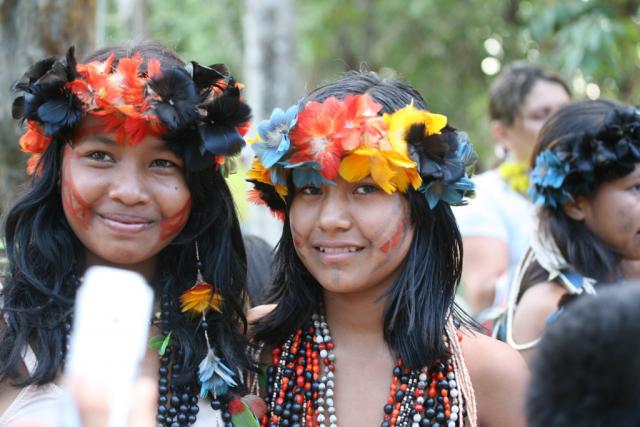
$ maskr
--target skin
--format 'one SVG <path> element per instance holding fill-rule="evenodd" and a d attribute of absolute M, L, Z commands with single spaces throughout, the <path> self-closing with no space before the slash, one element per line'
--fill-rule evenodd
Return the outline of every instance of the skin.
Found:
<path fill-rule="evenodd" d="M 357 427 L 379 425 L 383 416 L 382 409 L 388 397 L 395 357 L 384 340 L 383 332 L 384 292 L 401 273 L 415 231 L 409 221 L 409 208 L 406 196 L 400 193 L 387 194 L 375 186 L 371 178 L 352 184 L 338 178 L 335 186 L 302 189 L 296 193 L 290 211 L 291 230 L 298 243 L 296 250 L 303 263 L 323 287 L 325 312 L 335 344 L 335 388 L 334 403 L 339 424 Z M 524 426 L 523 399 L 527 370 L 521 357 L 509 347 L 490 338 L 466 333 L 463 341 L 464 353 L 476 391 L 481 426 Z M 358 251 L 338 259 L 324 256 L 318 248 L 322 246 L 355 246 Z M 260 306 L 250 311 L 248 319 L 255 321 L 270 311 L 273 306 Z M 267 348 L 262 354 L 267 363 L 271 353 Z"/>
<path fill-rule="evenodd" d="M 575 201 L 565 205 L 563 209 L 568 216 L 577 221 L 584 221 L 588 229 L 618 253 L 621 259 L 621 269 L 624 279 L 637 278 L 640 264 L 640 164 L 636 164 L 635 171 L 619 179 L 601 184 L 591 198 L 577 197 Z M 557 307 L 560 300 L 566 293 L 564 288 L 554 282 L 544 282 L 533 286 L 524 293 L 514 314 L 513 336 L 516 343 L 523 343 L 540 337 L 546 327 L 546 320 Z M 535 348 L 521 352 L 528 362 Z M 610 277 L 610 281 L 615 281 L 616 277 Z"/>
<path fill-rule="evenodd" d="M 86 248 L 86 265 L 109 265 L 138 271 L 150 280 L 154 272 L 156 255 L 182 230 L 190 215 L 191 197 L 182 172 L 182 160 L 171 151 L 163 140 L 148 135 L 139 145 L 116 144 L 114 134 L 88 134 L 64 148 L 61 181 L 61 193 L 65 215 L 74 233 Z"/>
<path fill-rule="evenodd" d="M 560 84 L 544 80 L 538 80 L 533 86 L 525 98 L 513 123 L 508 124 L 498 120 L 491 121 L 491 130 L 497 145 L 504 147 L 514 161 L 529 162 L 539 131 L 546 120 L 552 113 L 562 106 L 570 102 L 570 96 Z M 465 297 L 474 313 L 478 313 L 491 306 L 494 298 L 496 280 L 507 272 L 509 256 L 507 242 L 497 238 L 480 236 L 464 236 L 463 241 L 464 252 L 463 265 L 463 280 Z"/>
<path fill-rule="evenodd" d="M 71 381 L 72 394 L 76 403 L 83 427 L 108 427 L 108 411 L 107 398 L 104 392 L 95 385 L 83 383 L 81 379 Z M 133 398 L 136 404 L 131 407 L 128 426 L 133 427 L 151 427 L 156 425 L 155 421 L 157 408 L 158 393 L 156 383 L 148 378 L 139 378 L 134 386 Z M 55 427 L 53 423 L 40 422 L 23 419 L 13 424 L 13 427 Z"/>

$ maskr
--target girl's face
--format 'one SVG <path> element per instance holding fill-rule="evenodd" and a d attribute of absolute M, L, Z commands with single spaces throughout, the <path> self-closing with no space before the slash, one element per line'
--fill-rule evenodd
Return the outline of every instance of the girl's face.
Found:
<path fill-rule="evenodd" d="M 182 160 L 169 150 L 166 142 L 156 137 L 148 136 L 136 145 L 116 143 L 114 134 L 93 132 L 64 147 L 61 180 L 62 203 L 65 215 L 73 231 L 87 250 L 87 264 L 106 264 L 135 269 L 139 266 L 153 266 L 157 255 L 182 229 L 188 220 L 191 209 L 191 195 L 184 178 Z"/>
<path fill-rule="evenodd" d="M 326 291 L 338 293 L 355 293 L 374 290 L 378 296 L 391 285 L 400 272 L 411 244 L 414 232 L 410 219 L 409 203 L 406 196 L 398 192 L 389 195 L 375 185 L 371 177 L 352 184 L 337 177 L 336 186 L 305 187 L 296 191 L 289 213 L 290 226 L 296 251 L 304 265 Z"/>
<path fill-rule="evenodd" d="M 589 199 L 579 199 L 577 202 L 581 208 L 586 226 L 598 237 L 613 248 L 623 259 L 640 260 L 640 163 L 637 163 L 633 172 L 623 177 L 610 182 L 605 182 L 599 186 L 593 198 Z"/>

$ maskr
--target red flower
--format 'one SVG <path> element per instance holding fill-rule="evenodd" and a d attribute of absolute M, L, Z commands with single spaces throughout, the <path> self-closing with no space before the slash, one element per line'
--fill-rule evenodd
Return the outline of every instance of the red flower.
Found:
<path fill-rule="evenodd" d="M 334 97 L 329 97 L 323 103 L 310 101 L 298 115 L 297 124 L 290 134 L 291 141 L 295 148 L 295 153 L 288 162 L 292 164 L 313 161 L 317 162 L 323 167 L 320 171 L 325 178 L 331 180 L 337 177 L 340 160 L 344 150 L 338 132 L 344 129 L 346 123 L 347 113 L 345 104 L 341 101 Z"/>
<path fill-rule="evenodd" d="M 39 154 L 45 151 L 52 139 L 52 138 L 44 134 L 41 124 L 32 120 L 27 120 L 27 132 L 20 138 L 19 143 L 23 152 Z"/>
<path fill-rule="evenodd" d="M 345 128 L 334 137 L 341 141 L 343 148 L 348 151 L 355 150 L 361 143 L 361 138 L 376 141 L 383 137 L 383 128 L 376 126 L 379 120 L 371 120 L 379 117 L 378 112 L 382 109 L 382 105 L 378 104 L 375 100 L 368 95 L 348 95 L 343 99 L 346 109 Z"/>

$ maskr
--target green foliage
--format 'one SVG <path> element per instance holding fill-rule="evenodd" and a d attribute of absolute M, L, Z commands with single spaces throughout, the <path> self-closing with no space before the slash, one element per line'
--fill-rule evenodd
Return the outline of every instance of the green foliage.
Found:
<path fill-rule="evenodd" d="M 510 0 L 468 0 L 464 1 L 432 0 L 391 1 L 385 0 L 293 0 L 295 11 L 297 68 L 304 87 L 311 88 L 335 78 L 341 72 L 365 67 L 391 77 L 398 77 L 411 83 L 424 95 L 433 110 L 447 115 L 454 126 L 467 131 L 480 155 L 482 167 L 492 163 L 492 144 L 488 129 L 487 90 L 492 78 L 482 71 L 481 62 L 490 55 L 484 48 L 484 41 L 491 37 L 500 43 L 499 52 L 492 55 L 503 65 L 518 59 L 527 59 L 560 71 L 575 88 L 577 97 L 586 97 L 585 88 L 590 82 L 596 85 L 603 95 L 634 103 L 640 93 L 640 86 L 635 76 L 640 65 L 640 41 L 638 0 L 556 0 L 534 1 Z M 173 47 L 185 58 L 204 63 L 225 62 L 241 77 L 243 43 L 242 38 L 242 18 L 245 12 L 242 0 L 186 0 L 176 3 L 146 0 L 149 10 L 147 23 L 150 36 Z M 113 0 L 108 33 L 112 39 L 125 37 L 114 16 Z"/>

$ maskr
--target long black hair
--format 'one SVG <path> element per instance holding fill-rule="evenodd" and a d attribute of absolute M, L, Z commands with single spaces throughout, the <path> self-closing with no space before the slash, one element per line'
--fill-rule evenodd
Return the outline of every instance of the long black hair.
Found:
<path fill-rule="evenodd" d="M 59 183 L 63 148 L 69 141 L 59 138 L 53 140 L 44 153 L 39 164 L 39 170 L 22 196 L 10 210 L 6 218 L 5 233 L 9 266 L 3 293 L 3 313 L 6 320 L 0 343 L 0 381 L 9 378 L 18 385 L 43 384 L 53 381 L 63 367 L 67 331 L 65 327 L 73 310 L 74 299 L 78 282 L 77 275 L 82 274 L 85 249 L 71 229 L 63 212 Z M 231 194 L 222 174 L 212 166 L 202 170 L 190 169 L 186 164 L 184 171 L 192 202 L 189 220 L 176 238 L 159 253 L 154 288 L 158 296 L 164 292 L 168 297 L 169 323 L 179 353 L 182 357 L 183 382 L 194 382 L 198 364 L 206 354 L 207 348 L 203 333 L 196 333 L 197 323 L 179 311 L 179 295 L 195 284 L 197 271 L 195 241 L 198 245 L 204 279 L 217 286 L 223 298 L 222 313 L 209 313 L 207 319 L 209 340 L 232 369 L 250 367 L 250 362 L 245 351 L 244 285 L 246 277 L 246 259 L 240 228 Z M 162 67 L 185 66 L 175 53 L 153 41 L 139 44 L 102 49 L 85 58 L 84 62 L 104 59 L 114 51 L 117 61 L 139 51 L 145 63 L 152 58 L 159 60 Z M 30 345 L 37 359 L 36 370 L 25 378 L 19 376 L 23 350 Z"/>
<path fill-rule="evenodd" d="M 435 359 L 447 356 L 442 339 L 449 314 L 468 320 L 454 302 L 456 287 L 460 280 L 462 260 L 462 246 L 461 237 L 450 206 L 442 201 L 431 210 L 423 194 L 410 189 L 407 194 L 411 212 L 411 221 L 415 231 L 411 246 L 400 275 L 385 293 L 386 302 L 384 314 L 384 337 L 390 348 L 400 356 L 408 367 L 416 369 L 431 365 Z M 290 218 L 287 209 L 282 236 L 275 253 L 275 280 L 271 301 L 278 303 L 275 309 L 254 326 L 256 340 L 272 345 L 279 345 L 296 329 L 308 323 L 312 315 L 322 301 L 322 287 L 305 267 L 296 253 L 289 225 Z M 322 101 L 331 96 L 341 99 L 350 94 L 368 94 L 383 107 L 380 113 L 391 113 L 413 102 L 416 108 L 427 109 L 425 101 L 415 89 L 401 81 L 380 79 L 374 72 L 352 72 L 340 79 L 317 89 L 308 95 L 307 100 Z M 450 149 L 456 149 L 453 127 L 446 126 L 439 138 Z M 292 205 L 293 184 L 290 182 L 288 206 Z"/>

